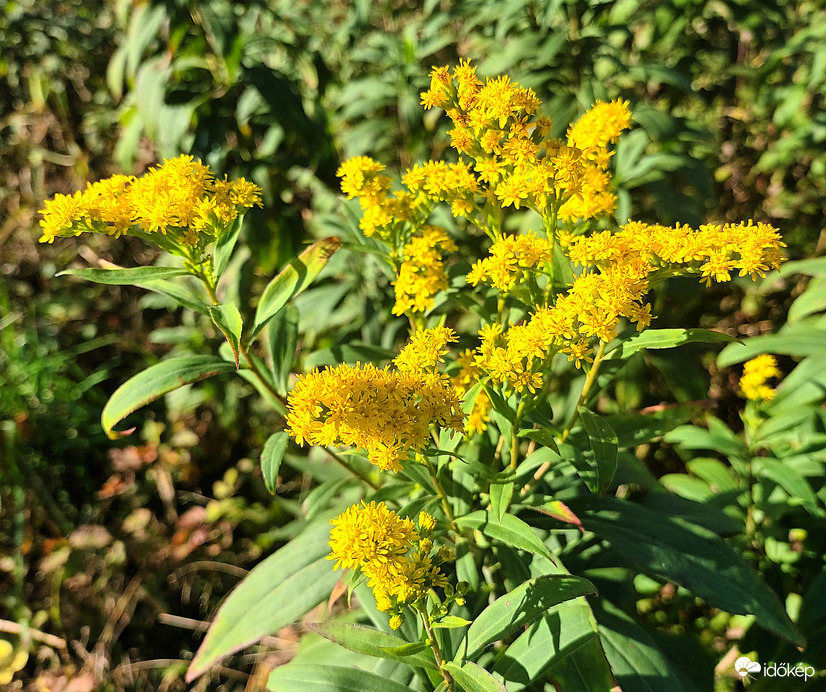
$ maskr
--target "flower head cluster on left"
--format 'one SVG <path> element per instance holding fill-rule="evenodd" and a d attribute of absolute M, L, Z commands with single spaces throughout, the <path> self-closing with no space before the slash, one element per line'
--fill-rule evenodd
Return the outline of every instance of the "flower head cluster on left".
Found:
<path fill-rule="evenodd" d="M 217 180 L 208 167 L 188 155 L 181 155 L 151 169 L 141 177 L 119 175 L 87 185 L 86 190 L 69 195 L 60 194 L 45 202 L 40 223 L 42 230 L 41 242 L 52 242 L 57 237 L 71 237 L 86 232 L 103 233 L 116 236 L 133 235 L 154 242 L 169 252 L 192 259 L 202 254 L 208 244 L 220 238 L 245 211 L 255 205 L 261 206 L 260 188 L 242 178 Z"/>

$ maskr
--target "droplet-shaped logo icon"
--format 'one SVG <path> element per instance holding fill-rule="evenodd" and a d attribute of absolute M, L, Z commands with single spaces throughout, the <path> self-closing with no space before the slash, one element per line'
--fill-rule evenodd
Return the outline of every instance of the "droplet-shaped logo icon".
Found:
<path fill-rule="evenodd" d="M 739 676 L 744 678 L 751 673 L 759 673 L 761 670 L 761 663 L 754 661 L 744 655 L 736 660 L 734 666 L 736 671 Z"/>

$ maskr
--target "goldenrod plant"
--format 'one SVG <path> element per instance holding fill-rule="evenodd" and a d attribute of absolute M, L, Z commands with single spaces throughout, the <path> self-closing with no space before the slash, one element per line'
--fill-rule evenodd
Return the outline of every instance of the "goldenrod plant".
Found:
<path fill-rule="evenodd" d="M 171 357 L 137 375 L 114 392 L 101 417 L 107 432 L 141 406 L 184 384 L 238 370 L 283 415 L 283 429 L 274 431 L 262 451 L 262 473 L 272 490 L 287 450 L 313 447 L 350 476 L 318 481 L 322 491 L 294 537 L 250 573 L 223 604 L 187 673 L 191 681 L 225 656 L 303 617 L 322 602 L 308 628 L 344 648 L 339 665 L 297 659 L 272 671 L 268 688 L 278 691 L 512 690 L 608 690 L 644 675 L 654 689 L 675 689 L 680 664 L 626 607 L 620 586 L 637 573 L 675 584 L 711 607 L 755 618 L 760 626 L 799 646 L 804 641 L 775 594 L 721 537 L 729 528 L 725 516 L 665 491 L 631 451 L 692 419 L 697 408 L 681 406 L 648 415 L 604 415 L 599 404 L 616 373 L 639 351 L 734 340 L 723 333 L 692 327 L 660 330 L 647 293 L 672 277 L 691 277 L 708 286 L 741 277 L 757 279 L 782 266 L 784 246 L 776 229 L 764 223 L 709 223 L 698 228 L 612 221 L 617 200 L 611 174 L 612 147 L 633 122 L 628 102 L 598 102 L 559 137 L 535 93 L 504 76 L 482 80 L 469 62 L 455 66 L 434 68 L 421 105 L 444 111 L 452 122 L 450 155 L 411 166 L 397 181 L 367 155 L 347 160 L 339 169 L 342 192 L 360 205 L 359 235 L 347 244 L 388 272 L 396 300 L 382 318 L 407 330 L 391 359 L 363 348 L 364 356 L 303 373 L 291 350 L 277 369 L 295 374 L 282 388 L 258 354 L 264 327 L 288 308 L 342 245 L 338 237 L 320 239 L 270 282 L 246 324 L 238 305 L 222 298 L 221 285 L 245 210 L 260 201 L 257 188 L 243 180 L 216 180 L 205 165 L 189 157 L 174 158 L 139 179 L 119 176 L 46 203 L 43 241 L 88 231 L 140 236 L 183 260 L 182 266 L 73 270 L 69 272 L 98 282 L 142 284 L 210 317 L 229 343 L 220 354 Z M 762 379 L 777 373 L 763 361 L 742 388 L 767 398 Z M 634 491 L 658 497 L 659 503 L 636 502 Z"/>

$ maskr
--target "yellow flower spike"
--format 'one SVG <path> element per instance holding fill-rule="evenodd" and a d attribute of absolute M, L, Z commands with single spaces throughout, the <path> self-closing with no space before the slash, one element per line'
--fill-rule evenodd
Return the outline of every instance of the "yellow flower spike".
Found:
<path fill-rule="evenodd" d="M 448 287 L 448 279 L 443 260 L 443 252 L 456 251 L 457 247 L 444 230 L 435 226 L 426 226 L 403 248 L 403 260 L 394 283 L 396 301 L 392 313 L 398 315 L 412 313 L 425 312 L 434 306 L 436 294 Z"/>

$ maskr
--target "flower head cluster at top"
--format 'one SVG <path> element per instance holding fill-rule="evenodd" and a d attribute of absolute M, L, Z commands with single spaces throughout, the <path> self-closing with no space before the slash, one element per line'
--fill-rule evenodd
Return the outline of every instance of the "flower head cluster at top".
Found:
<path fill-rule="evenodd" d="M 453 148 L 472 160 L 475 186 L 468 186 L 464 203 L 457 211 L 469 214 L 477 202 L 476 193 L 495 198 L 502 207 L 526 205 L 539 211 L 551 209 L 562 219 L 589 219 L 613 211 L 616 202 L 607 169 L 611 154 L 608 147 L 630 123 L 630 111 L 624 101 L 599 102 L 569 129 L 565 141 L 549 136 L 552 124 L 548 118 L 537 115 L 541 104 L 533 91 L 514 83 L 506 76 L 479 81 L 474 68 L 464 61 L 452 70 L 446 67 L 436 67 L 431 73 L 430 88 L 421 95 L 424 108 L 439 107 L 446 111 L 454 126 L 449 132 Z"/>
<path fill-rule="evenodd" d="M 403 608 L 425 597 L 430 589 L 447 586 L 447 579 L 440 566 L 453 558 L 450 550 L 444 547 L 434 550 L 432 536 L 436 523 L 434 518 L 425 512 L 419 514 L 418 527 L 409 519 L 400 517 L 383 503 L 372 503 L 352 506 L 332 522 L 329 559 L 336 561 L 335 568 L 357 568 L 368 578 L 379 610 L 391 614 L 390 625 L 395 630 L 403 623 Z"/>
<path fill-rule="evenodd" d="M 464 417 L 458 392 L 451 386 L 446 376 L 436 372 L 436 366 L 447 351 L 446 344 L 457 339 L 451 330 L 443 327 L 419 332 L 395 360 L 396 368 L 378 368 L 371 364 L 342 365 L 321 371 L 313 371 L 299 378 L 288 399 L 287 431 L 301 444 L 307 443 L 323 445 L 344 444 L 367 450 L 370 462 L 384 470 L 399 471 L 410 450 L 420 453 L 431 439 L 430 430 L 431 424 L 458 432 L 464 429 Z"/>
<path fill-rule="evenodd" d="M 777 366 L 777 362 L 774 356 L 767 354 L 761 354 L 745 363 L 740 381 L 740 393 L 747 399 L 753 401 L 767 401 L 773 399 L 776 393 L 775 389 L 766 384 L 767 380 L 780 377 L 781 373 Z"/>
<path fill-rule="evenodd" d="M 86 190 L 69 195 L 58 195 L 46 202 L 41 212 L 42 242 L 51 242 L 58 236 L 76 236 L 83 232 L 105 233 L 117 236 L 128 234 L 151 239 L 159 234 L 166 237 L 176 245 L 191 248 L 203 246 L 220 236 L 240 214 L 254 205 L 260 205 L 260 188 L 242 178 L 231 180 L 216 180 L 207 166 L 187 155 L 182 155 L 151 169 L 141 177 L 118 175 L 88 185 Z"/>
<path fill-rule="evenodd" d="M 429 224 L 429 216 L 438 203 L 448 203 L 454 216 L 467 218 L 495 238 L 501 237 L 498 209 L 525 206 L 562 220 L 590 219 L 613 211 L 616 202 L 607 168 L 611 153 L 608 147 L 630 123 L 630 113 L 625 102 L 599 103 L 569 129 L 566 142 L 549 136 L 551 121 L 536 114 L 541 103 L 530 89 L 525 89 L 502 77 L 481 82 L 470 64 L 462 63 L 451 72 L 447 67 L 433 68 L 430 89 L 422 94 L 423 106 L 444 108 L 453 122 L 450 141 L 461 157 L 457 163 L 431 161 L 411 167 L 402 177 L 403 189 L 393 191 L 390 177 L 382 173 L 384 166 L 363 155 L 346 161 L 339 170 L 342 191 L 350 198 L 358 198 L 363 211 L 360 229 L 388 245 L 396 274 L 396 314 L 424 313 L 434 306 L 436 293 L 448 287 L 443 254 L 457 249 L 445 230 Z M 525 241 L 517 240 L 514 252 L 526 261 L 522 268 L 534 267 L 537 261 L 545 261 L 548 250 L 539 243 L 529 248 Z M 507 283 L 511 277 L 503 275 L 495 280 Z"/>

